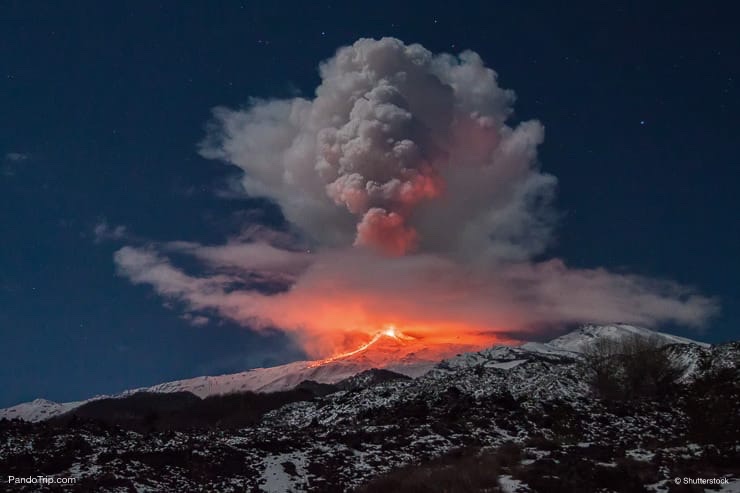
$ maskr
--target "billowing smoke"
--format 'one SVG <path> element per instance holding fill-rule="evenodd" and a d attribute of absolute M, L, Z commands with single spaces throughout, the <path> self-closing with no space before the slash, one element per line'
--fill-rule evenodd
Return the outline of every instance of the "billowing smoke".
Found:
<path fill-rule="evenodd" d="M 244 187 L 250 195 L 269 197 L 279 203 L 287 219 L 320 244 L 335 246 L 368 246 L 392 255 L 421 251 L 496 259 L 523 259 L 542 251 L 549 239 L 553 216 L 550 206 L 557 180 L 539 171 L 535 151 L 545 132 L 535 120 L 511 128 L 505 124 L 514 95 L 498 86 L 495 73 L 474 53 L 435 56 L 420 45 L 406 45 L 393 38 L 378 40 L 362 39 L 319 66 L 322 80 L 314 99 L 254 101 L 248 110 L 216 109 L 208 138 L 202 145 L 202 155 L 231 162 L 244 170 Z"/>
<path fill-rule="evenodd" d="M 188 312 L 213 312 L 256 328 L 272 325 L 291 331 L 314 353 L 331 353 L 391 322 L 424 337 L 473 335 L 519 331 L 544 324 L 626 321 L 650 325 L 668 322 L 700 326 L 717 310 L 715 302 L 674 283 L 608 272 L 602 269 L 571 270 L 559 259 L 536 263 L 531 260 L 547 248 L 558 215 L 552 204 L 558 180 L 540 169 L 536 148 L 544 139 L 544 129 L 538 121 L 507 125 L 515 94 L 498 86 L 496 74 L 474 52 L 435 55 L 419 45 L 406 45 L 395 38 L 357 40 L 320 65 L 321 82 L 313 99 L 255 100 L 245 109 L 216 108 L 200 153 L 239 166 L 244 172 L 242 185 L 249 195 L 273 199 L 310 249 L 299 245 L 296 238 L 263 230 L 231 238 L 226 244 L 210 246 L 180 242 L 123 248 L 115 254 L 119 271 L 134 282 L 152 285 L 163 296 L 180 301 Z M 193 256 L 203 264 L 206 274 L 189 275 L 172 260 L 179 255 Z M 271 280 L 288 288 L 267 294 L 256 286 Z"/>

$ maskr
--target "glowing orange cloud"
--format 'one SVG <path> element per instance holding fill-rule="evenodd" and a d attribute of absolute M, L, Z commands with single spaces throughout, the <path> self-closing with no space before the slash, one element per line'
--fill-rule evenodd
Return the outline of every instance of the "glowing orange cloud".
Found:
<path fill-rule="evenodd" d="M 585 322 L 608 323 L 617 320 L 649 326 L 669 319 L 690 325 L 700 325 L 717 309 L 714 300 L 697 295 L 674 283 L 608 272 L 602 269 L 569 269 L 559 259 L 546 262 L 502 265 L 467 265 L 437 256 L 421 254 L 392 257 L 356 249 L 329 251 L 314 254 L 303 271 L 298 272 L 288 290 L 274 294 L 264 294 L 252 289 L 234 289 L 232 284 L 242 278 L 232 275 L 190 276 L 152 249 L 125 247 L 114 254 L 119 272 L 138 284 L 150 284 L 162 296 L 179 301 L 191 312 L 215 312 L 252 328 L 277 327 L 293 334 L 311 356 L 325 357 L 353 350 L 393 327 L 404 335 L 431 344 L 461 344 L 482 347 L 501 340 L 500 333 L 521 333 L 523 339 L 532 327 Z M 293 255 L 305 260 L 305 252 L 286 252 L 287 261 L 294 266 Z M 248 266 L 254 265 L 256 259 L 249 259 Z"/>

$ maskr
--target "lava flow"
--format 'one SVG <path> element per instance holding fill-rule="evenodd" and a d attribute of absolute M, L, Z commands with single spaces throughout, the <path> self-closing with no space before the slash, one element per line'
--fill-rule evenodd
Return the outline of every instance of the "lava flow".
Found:
<path fill-rule="evenodd" d="M 445 338 L 421 335 L 415 336 L 406 334 L 393 324 L 386 324 L 367 341 L 355 349 L 337 354 L 311 363 L 308 367 L 312 368 L 344 360 L 362 358 L 370 365 L 380 367 L 411 357 L 422 360 L 431 361 L 437 361 L 453 356 L 462 352 L 476 351 L 503 341 L 497 337 L 478 335 L 474 336 Z"/>
<path fill-rule="evenodd" d="M 378 332 L 367 342 L 363 344 L 356 349 L 351 351 L 341 353 L 315 362 L 308 366 L 312 368 L 353 356 L 366 351 L 372 346 L 376 344 L 382 338 L 386 337 L 399 342 L 416 340 L 415 338 L 410 336 L 406 336 L 393 325 L 389 324 L 383 330 Z"/>

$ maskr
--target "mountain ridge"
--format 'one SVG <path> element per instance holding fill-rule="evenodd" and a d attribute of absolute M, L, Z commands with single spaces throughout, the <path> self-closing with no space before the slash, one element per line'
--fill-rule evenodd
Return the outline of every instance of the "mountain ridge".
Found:
<path fill-rule="evenodd" d="M 595 339 L 601 337 L 617 338 L 635 334 L 658 337 L 667 343 L 688 344 L 706 348 L 712 346 L 706 343 L 627 324 L 585 325 L 547 342 L 525 342 L 519 346 L 497 345 L 478 351 L 470 351 L 471 347 L 460 344 L 445 344 L 441 347 L 414 342 L 409 338 L 380 331 L 364 350 L 353 352 L 349 356 L 312 361 L 299 361 L 273 367 L 251 369 L 243 372 L 213 376 L 202 376 L 131 389 L 112 395 L 101 395 L 80 401 L 61 403 L 40 399 L 0 409 L 0 419 L 20 419 L 32 422 L 42 421 L 70 411 L 88 402 L 100 399 L 124 397 L 141 392 L 161 393 L 190 392 L 201 398 L 244 391 L 261 392 L 289 391 L 305 381 L 314 381 L 321 384 L 334 384 L 370 369 L 384 369 L 413 378 L 420 377 L 444 362 L 455 365 L 469 365 L 486 352 L 500 354 L 523 355 L 522 351 L 555 355 L 573 355 L 582 352 L 585 346 Z M 513 367 L 524 360 L 513 358 L 509 361 L 500 361 L 494 364 L 499 368 Z"/>

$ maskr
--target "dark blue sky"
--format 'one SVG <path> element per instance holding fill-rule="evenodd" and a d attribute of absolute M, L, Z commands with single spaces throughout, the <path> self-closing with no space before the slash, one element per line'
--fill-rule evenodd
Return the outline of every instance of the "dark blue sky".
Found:
<path fill-rule="evenodd" d="M 551 252 L 580 267 L 601 266 L 680 281 L 721 299 L 722 313 L 702 335 L 676 327 L 674 332 L 713 342 L 737 338 L 740 321 L 740 226 L 737 215 L 740 48 L 731 3 L 643 2 L 621 5 L 603 1 L 554 7 L 551 2 L 497 5 L 492 2 L 343 2 L 187 2 L 159 4 L 152 2 L 16 2 L 4 2 L 0 22 L 0 198 L 0 333 L 4 352 L 0 361 L 0 407 L 41 396 L 66 401 L 206 373 L 222 373 L 299 358 L 302 352 L 281 334 L 258 335 L 228 322 L 193 328 L 147 289 L 116 276 L 112 256 L 116 243 L 95 243 L 92 230 L 102 219 L 153 240 L 220 241 L 238 229 L 246 212 L 260 210 L 269 224 L 281 221 L 278 209 L 261 200 L 220 199 L 214 192 L 234 170 L 196 154 L 212 106 L 243 106 L 250 97 L 284 97 L 297 93 L 309 95 L 318 82 L 317 63 L 360 37 L 396 36 L 407 42 L 418 42 L 434 52 L 473 49 L 499 74 L 501 86 L 517 91 L 516 119 L 540 118 L 547 130 L 540 156 L 544 169 L 560 178 L 558 206 L 566 213 Z"/>

